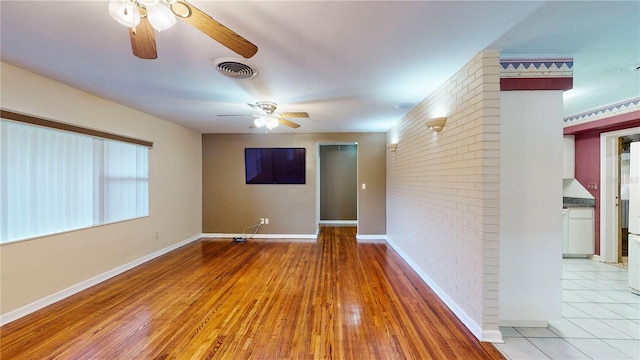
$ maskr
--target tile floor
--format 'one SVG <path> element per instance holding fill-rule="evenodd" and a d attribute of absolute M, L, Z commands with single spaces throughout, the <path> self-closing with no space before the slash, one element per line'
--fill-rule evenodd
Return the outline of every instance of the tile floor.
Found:
<path fill-rule="evenodd" d="M 640 297 L 628 291 L 626 269 L 588 259 L 563 259 L 562 294 L 563 298 L 562 319 L 558 321 L 551 321 L 548 328 L 523 328 L 501 327 L 505 344 L 496 344 L 499 350 L 509 359 L 517 360 L 524 359 L 640 359 Z"/>

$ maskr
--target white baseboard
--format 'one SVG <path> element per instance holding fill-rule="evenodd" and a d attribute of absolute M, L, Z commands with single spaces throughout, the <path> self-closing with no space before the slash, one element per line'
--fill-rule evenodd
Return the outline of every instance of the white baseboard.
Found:
<path fill-rule="evenodd" d="M 357 233 L 356 238 L 359 243 L 386 243 L 387 241 L 386 235 L 366 235 L 358 234 Z"/>
<path fill-rule="evenodd" d="M 483 330 L 482 332 L 482 336 L 481 341 L 493 343 L 504 343 L 504 341 L 502 337 L 502 334 L 500 330 Z"/>
<path fill-rule="evenodd" d="M 320 220 L 319 223 L 321 225 L 326 225 L 345 226 L 357 226 L 358 222 L 357 220 Z"/>
<path fill-rule="evenodd" d="M 34 302 L 4 314 L 0 315 L 0 326 L 4 325 L 34 312 L 52 304 L 100 283 L 153 259 L 201 238 L 201 234 L 197 235 L 154 252 L 89 279 L 83 281 L 72 286 L 45 297 Z"/>
<path fill-rule="evenodd" d="M 264 239 L 277 240 L 287 240 L 289 241 L 296 240 L 317 241 L 318 234 L 255 234 L 250 240 L 260 240 Z M 232 239 L 233 237 L 242 236 L 242 234 L 235 234 L 213 233 L 203 233 L 202 236 L 203 238 L 214 239 L 220 239 L 218 240 L 227 239 Z M 247 237 L 252 234 L 245 234 Z"/>
<path fill-rule="evenodd" d="M 422 279 L 436 294 L 445 304 L 462 322 L 472 333 L 479 341 L 497 342 L 499 343 L 503 341 L 500 330 L 484 331 L 481 326 L 477 323 L 459 306 L 452 300 L 442 288 L 425 273 L 421 270 L 417 264 L 396 244 L 388 238 L 387 238 L 386 242 L 397 252 Z"/>

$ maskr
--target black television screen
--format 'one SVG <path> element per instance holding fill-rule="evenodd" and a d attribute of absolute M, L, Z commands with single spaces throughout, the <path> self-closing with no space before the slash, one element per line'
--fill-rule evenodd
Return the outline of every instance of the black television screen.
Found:
<path fill-rule="evenodd" d="M 306 148 L 245 148 L 245 168 L 246 184 L 305 184 L 306 162 Z"/>

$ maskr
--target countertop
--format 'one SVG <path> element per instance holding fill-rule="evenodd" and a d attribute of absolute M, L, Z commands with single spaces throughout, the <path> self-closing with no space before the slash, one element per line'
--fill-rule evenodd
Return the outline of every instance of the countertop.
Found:
<path fill-rule="evenodd" d="M 595 207 L 595 199 L 578 198 L 570 197 L 563 197 L 563 208 L 576 207 Z"/>

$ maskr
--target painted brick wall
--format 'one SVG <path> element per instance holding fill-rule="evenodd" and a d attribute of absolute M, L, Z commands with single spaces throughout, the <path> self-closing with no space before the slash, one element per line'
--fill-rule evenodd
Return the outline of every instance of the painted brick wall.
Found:
<path fill-rule="evenodd" d="M 387 134 L 387 143 L 398 143 L 397 151 L 387 153 L 387 234 L 389 243 L 411 264 L 474 334 L 481 339 L 494 336 L 498 330 L 499 192 L 499 138 L 500 120 L 499 51 L 484 51 L 477 55 L 457 73 L 392 127 Z M 437 134 L 425 126 L 425 121 L 436 116 L 447 116 L 448 120 L 442 131 Z"/>

